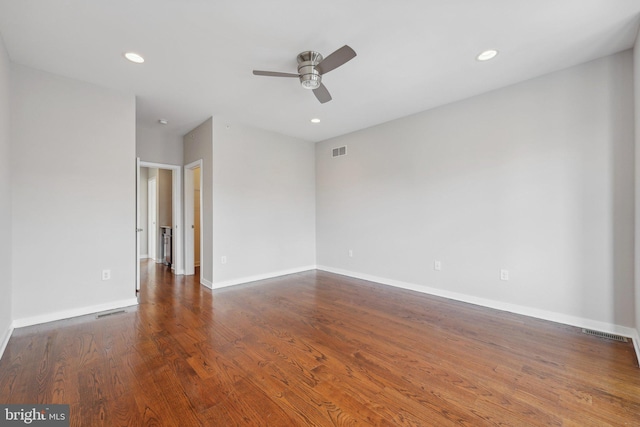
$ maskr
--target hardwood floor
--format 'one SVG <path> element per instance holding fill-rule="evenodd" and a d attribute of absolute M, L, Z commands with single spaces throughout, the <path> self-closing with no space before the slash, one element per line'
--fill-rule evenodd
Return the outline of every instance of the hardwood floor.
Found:
<path fill-rule="evenodd" d="M 309 272 L 213 291 L 200 286 L 196 277 L 172 276 L 163 266 L 145 262 L 139 307 L 102 318 L 88 316 L 15 330 L 0 364 L 0 403 L 70 403 L 72 426 L 333 426 L 485 426 L 640 426 L 640 373 L 631 343 L 620 343 L 582 334 L 579 329 L 317 271 Z"/>

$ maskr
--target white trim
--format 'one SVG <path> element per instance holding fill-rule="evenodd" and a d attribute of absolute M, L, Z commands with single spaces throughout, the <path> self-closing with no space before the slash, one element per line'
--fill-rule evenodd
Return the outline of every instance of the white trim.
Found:
<path fill-rule="evenodd" d="M 640 365 L 640 337 L 639 332 L 636 328 L 632 331 L 634 332 L 632 336 L 631 335 L 632 342 L 633 340 L 634 347 L 638 361 L 639 367 Z"/>
<path fill-rule="evenodd" d="M 183 177 L 182 166 L 176 165 L 148 162 L 141 159 L 140 164 L 141 167 L 164 169 L 168 169 L 172 170 L 172 202 L 173 235 L 172 237 L 174 253 L 172 255 L 172 265 L 175 269 L 176 274 L 180 274 L 184 269 L 184 259 L 183 255 L 184 247 L 184 243 L 183 228 L 184 224 L 183 217 Z"/>
<path fill-rule="evenodd" d="M 290 269 L 282 270 L 268 273 L 240 278 L 212 284 L 211 289 L 218 289 L 231 286 L 262 280 L 293 274 L 316 269 L 316 265 L 307 266 Z"/>
<path fill-rule="evenodd" d="M 206 279 L 202 278 L 200 280 L 201 285 L 202 285 L 210 289 L 213 289 L 213 283 Z"/>
<path fill-rule="evenodd" d="M 139 259 L 143 260 L 141 259 L 148 259 L 149 257 L 149 255 L 147 254 L 141 254 L 139 258 Z"/>
<path fill-rule="evenodd" d="M 520 305 L 502 302 L 439 289 L 370 275 L 324 266 L 316 266 L 320 270 L 390 286 L 401 288 L 472 304 L 540 319 L 582 328 L 591 329 L 632 338 L 637 359 L 640 366 L 640 346 L 638 333 L 636 329 L 605 322 L 598 321 Z"/>
<path fill-rule="evenodd" d="M 12 324 L 6 332 L 1 342 L 0 343 L 0 359 L 1 359 L 8 344 L 14 330 L 14 328 Z"/>
<path fill-rule="evenodd" d="M 19 319 L 15 319 L 13 322 L 13 327 L 17 328 L 29 326 L 81 316 L 94 313 L 138 305 L 138 301 L 136 297 L 131 299 L 121 300 L 97 305 L 78 308 L 56 312 L 30 317 Z"/>
<path fill-rule="evenodd" d="M 185 231 L 184 240 L 184 274 L 189 275 L 195 274 L 195 267 L 200 265 L 203 257 L 203 243 L 204 239 L 203 228 L 203 215 L 202 196 L 204 160 L 200 159 L 183 166 L 184 178 L 184 227 Z M 199 252 L 200 256 L 197 261 L 194 257 L 194 242 L 195 238 L 194 234 L 191 230 L 193 225 L 191 220 L 194 216 L 194 195 L 193 174 L 195 169 L 200 169 L 200 198 L 199 203 L 200 209 L 198 213 L 200 218 L 199 236 L 200 248 Z"/>
<path fill-rule="evenodd" d="M 136 250 L 137 259 L 135 263 L 136 279 L 136 292 L 140 290 L 140 247 L 141 249 L 140 234 L 142 229 L 141 225 L 140 210 L 140 158 L 136 156 L 136 176 L 135 193 L 136 195 L 135 199 L 136 219 L 136 228 L 135 232 L 136 240 L 136 245 L 135 252 Z"/>

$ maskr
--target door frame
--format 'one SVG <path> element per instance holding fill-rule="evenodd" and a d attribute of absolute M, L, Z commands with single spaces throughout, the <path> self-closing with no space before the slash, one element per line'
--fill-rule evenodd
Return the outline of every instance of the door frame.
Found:
<path fill-rule="evenodd" d="M 202 257 L 203 255 L 203 232 L 202 196 L 203 172 L 203 160 L 200 159 L 184 166 L 184 183 L 185 223 L 184 272 L 185 275 L 195 275 L 194 242 L 195 238 L 193 230 L 194 206 L 194 192 L 195 188 L 193 182 L 194 169 L 200 168 L 200 210 L 199 214 L 200 218 L 200 258 L 199 263 L 201 267 L 203 263 Z"/>
<path fill-rule="evenodd" d="M 173 262 L 171 268 L 175 275 L 180 275 L 184 274 L 184 258 L 183 254 L 184 248 L 183 225 L 184 223 L 182 214 L 183 210 L 182 199 L 182 166 L 151 162 L 140 160 L 139 167 L 164 169 L 172 171 L 172 200 L 173 234 L 172 238 L 173 254 Z"/>

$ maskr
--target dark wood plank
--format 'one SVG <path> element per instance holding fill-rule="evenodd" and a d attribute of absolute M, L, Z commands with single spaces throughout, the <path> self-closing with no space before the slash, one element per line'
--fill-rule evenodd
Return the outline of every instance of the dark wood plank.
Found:
<path fill-rule="evenodd" d="M 605 426 L 637 425 L 640 421 L 640 375 L 632 344 L 604 340 L 582 334 L 577 328 L 429 296 L 323 272 L 313 271 L 212 291 L 200 286 L 198 277 L 173 276 L 165 266 L 143 263 L 140 305 L 126 313 L 102 318 L 87 316 L 15 330 L 0 364 L 0 403 L 70 403 L 72 426 L 159 426 L 260 425 L 279 426 L 308 425 L 445 426 L 510 425 Z"/>

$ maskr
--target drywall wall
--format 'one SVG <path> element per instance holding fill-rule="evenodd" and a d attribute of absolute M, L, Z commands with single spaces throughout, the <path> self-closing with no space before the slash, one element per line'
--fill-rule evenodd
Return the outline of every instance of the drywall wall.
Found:
<path fill-rule="evenodd" d="M 213 156 L 213 235 L 214 287 L 225 286 L 254 279 L 314 268 L 315 264 L 315 185 L 314 144 L 279 134 L 214 119 Z M 224 256 L 227 263 L 222 262 Z"/>
<path fill-rule="evenodd" d="M 634 80 L 635 112 L 635 208 L 635 301 L 636 331 L 640 334 L 640 31 L 636 39 L 634 51 Z M 636 349 L 640 361 L 640 344 L 636 344 Z"/>
<path fill-rule="evenodd" d="M 502 307 L 527 308 L 526 312 L 548 315 L 562 321 L 580 319 L 600 325 L 634 326 L 633 280 L 634 168 L 632 53 L 628 51 L 449 105 L 316 144 L 317 184 L 317 260 L 320 268 L 380 279 L 385 282 Z M 332 158 L 331 149 L 347 145 L 347 156 Z M 509 281 L 500 280 L 500 269 L 509 270 Z M 434 260 L 441 261 L 441 271 L 434 270 Z"/>
<path fill-rule="evenodd" d="M 200 173 L 200 168 L 195 168 L 193 171 L 193 179 L 194 193 L 193 200 L 194 202 L 193 215 L 194 251 L 194 265 L 199 268 L 200 264 L 200 250 L 201 244 L 200 239 L 201 233 L 200 202 L 201 198 L 200 191 L 201 193 L 200 184 L 201 180 Z"/>
<path fill-rule="evenodd" d="M 174 165 L 183 165 L 183 139 L 181 135 L 174 135 L 166 130 L 165 126 L 160 124 L 153 126 L 147 126 L 139 123 L 136 128 L 136 154 L 142 161 L 156 163 Z"/>
<path fill-rule="evenodd" d="M 213 165 L 213 119 L 209 118 L 200 125 L 185 135 L 183 139 L 184 154 L 183 156 L 185 165 L 192 163 L 198 160 L 202 160 L 202 167 L 201 171 L 203 183 L 202 194 L 202 200 L 203 220 L 201 225 L 203 231 L 202 254 L 203 261 L 200 267 L 200 277 L 201 283 L 209 287 L 212 287 L 213 277 L 212 250 L 213 250 L 213 212 L 212 195 L 213 175 L 212 171 Z"/>
<path fill-rule="evenodd" d="M 0 287 L 0 358 L 9 338 L 12 321 L 12 271 L 11 264 L 12 254 L 11 250 L 12 234 L 11 199 L 11 186 L 10 137 L 10 61 L 0 36 L 0 237 Z"/>
<path fill-rule="evenodd" d="M 158 203 L 158 235 L 157 239 L 158 245 L 158 253 L 161 258 L 162 262 L 164 262 L 164 248 L 163 231 L 161 227 L 167 226 L 172 227 L 172 233 L 173 231 L 173 224 L 172 211 L 173 207 L 172 200 L 172 170 L 158 169 L 158 186 L 157 184 L 158 195 L 157 199 Z"/>
<path fill-rule="evenodd" d="M 11 101 L 13 253 L 12 267 L 14 317 L 18 325 L 40 322 L 128 304 L 135 304 L 135 129 L 135 97 L 104 88 L 13 64 Z M 103 282 L 101 273 L 103 269 L 111 270 L 111 279 Z"/>
<path fill-rule="evenodd" d="M 148 233 L 149 229 L 148 216 L 148 188 L 149 168 L 145 167 L 140 167 L 139 186 L 139 210 L 138 214 L 139 222 L 139 226 L 142 230 L 139 234 L 140 243 L 139 254 L 142 259 L 147 258 L 149 253 L 148 248 Z"/>

